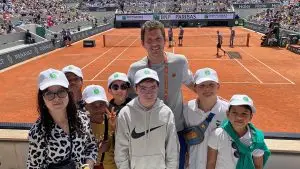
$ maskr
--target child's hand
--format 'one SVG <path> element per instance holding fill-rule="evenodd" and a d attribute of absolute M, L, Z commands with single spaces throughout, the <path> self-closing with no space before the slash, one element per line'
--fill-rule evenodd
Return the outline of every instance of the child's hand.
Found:
<path fill-rule="evenodd" d="M 115 109 L 113 106 L 111 112 L 107 109 L 109 108 L 106 108 L 106 111 L 109 122 L 110 128 L 111 126 L 112 131 L 115 131 L 116 123 L 116 112 L 113 110 Z"/>
<path fill-rule="evenodd" d="M 102 153 L 107 152 L 110 148 L 110 142 L 107 140 L 102 140 L 101 142 L 100 140 L 99 147 L 99 151 L 97 152 Z"/>

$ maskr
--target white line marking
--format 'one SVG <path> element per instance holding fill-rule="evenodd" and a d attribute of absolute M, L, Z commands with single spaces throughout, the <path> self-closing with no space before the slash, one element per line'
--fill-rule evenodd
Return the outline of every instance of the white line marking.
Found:
<path fill-rule="evenodd" d="M 107 53 L 115 48 L 116 47 L 112 47 L 100 55 L 98 56 L 93 60 L 81 68 L 83 70 L 84 69 L 91 64 L 100 58 Z M 128 35 L 128 37 L 123 39 L 123 40 L 118 43 L 117 44 L 117 45 L 121 43 L 130 37 Z"/>
<path fill-rule="evenodd" d="M 264 83 L 255 75 L 247 68 L 239 61 L 237 59 L 233 59 L 238 63 L 247 71 L 257 80 L 261 83 Z"/>
<path fill-rule="evenodd" d="M 22 65 L 30 62 L 41 58 L 48 55 L 59 51 L 64 49 L 66 48 L 60 48 L 56 49 L 47 53 L 37 56 L 27 60 L 13 65 L 8 67 L 1 70 L 0 69 L 0 73 L 3 73 L 4 72 L 20 66 Z M 99 33 L 81 40 L 74 43 L 72 44 L 74 45 L 83 41 L 84 40 L 86 40 L 102 34 L 109 31 L 113 30 L 115 28 L 111 28 L 113 29 L 110 29 L 106 31 Z"/>
<path fill-rule="evenodd" d="M 108 67 L 116 60 L 128 49 L 133 45 L 131 44 L 135 44 L 133 43 L 138 40 L 138 38 L 136 39 L 126 48 L 115 58 L 108 64 L 105 66 L 107 67 L 105 67 L 90 80 L 93 80 L 99 75 Z"/>
<path fill-rule="evenodd" d="M 255 57 L 251 54 L 250 54 L 244 50 L 245 49 L 240 48 L 244 53 L 253 58 L 257 61 L 265 66 L 274 72 L 278 75 L 280 76 L 291 83 L 291 84 L 295 84 L 295 83 L 284 76 L 282 75 L 278 72 L 272 68 L 261 61 Z"/>

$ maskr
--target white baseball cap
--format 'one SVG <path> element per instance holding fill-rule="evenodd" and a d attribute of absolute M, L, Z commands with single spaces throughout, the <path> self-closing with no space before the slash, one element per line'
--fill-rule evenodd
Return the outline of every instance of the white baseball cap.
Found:
<path fill-rule="evenodd" d="M 107 103 L 108 106 L 108 102 L 105 91 L 103 87 L 98 85 L 90 85 L 86 87 L 83 91 L 83 100 L 87 103 L 89 104 L 90 103 L 97 101 L 103 101 Z"/>
<path fill-rule="evenodd" d="M 69 65 L 65 67 L 61 70 L 65 73 L 70 73 L 68 72 L 72 73 L 76 74 L 75 75 L 82 78 L 83 80 L 83 74 L 80 68 L 76 66 L 72 65 Z"/>
<path fill-rule="evenodd" d="M 141 82 L 143 80 L 149 78 L 156 80 L 158 83 L 159 81 L 159 80 L 157 72 L 153 70 L 148 68 L 144 68 L 144 69 L 139 70 L 135 73 L 135 77 L 134 78 L 135 84 L 137 84 Z"/>
<path fill-rule="evenodd" d="M 114 81 L 119 80 L 120 80 L 130 84 L 129 80 L 126 74 L 124 73 L 118 72 L 117 72 L 113 73 L 113 74 L 109 76 L 108 81 L 108 88 Z"/>
<path fill-rule="evenodd" d="M 256 107 L 255 109 L 253 101 L 249 96 L 240 94 L 235 94 L 237 95 L 233 95 L 229 102 L 229 105 L 232 106 L 247 105 L 251 107 L 252 113 L 255 113 L 256 111 Z"/>
<path fill-rule="evenodd" d="M 69 83 L 64 73 L 61 71 L 54 69 L 51 68 L 44 71 L 43 71 L 39 74 L 38 81 L 38 85 L 40 90 L 44 90 L 49 87 L 57 85 L 67 88 L 68 88 L 69 84 Z"/>
<path fill-rule="evenodd" d="M 218 76 L 216 71 L 210 68 L 204 68 L 202 69 L 198 69 L 195 74 L 194 79 L 195 84 L 199 84 L 207 81 L 213 81 L 217 83 L 219 83 Z"/>

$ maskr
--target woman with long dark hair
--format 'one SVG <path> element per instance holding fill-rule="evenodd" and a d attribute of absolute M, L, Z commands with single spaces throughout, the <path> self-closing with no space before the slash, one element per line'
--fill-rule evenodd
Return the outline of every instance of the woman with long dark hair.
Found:
<path fill-rule="evenodd" d="M 93 168 L 95 162 L 97 158 L 97 154 L 98 148 L 94 136 L 92 135 L 88 117 L 84 113 L 77 111 L 75 103 L 73 100 L 72 94 L 68 89 L 69 83 L 64 73 L 54 69 L 49 69 L 40 73 L 38 81 L 38 103 L 37 108 L 40 115 L 36 123 L 34 124 L 29 133 L 29 150 L 27 164 L 27 169 L 77 169 L 82 167 L 80 166 L 86 166 L 86 168 Z"/>

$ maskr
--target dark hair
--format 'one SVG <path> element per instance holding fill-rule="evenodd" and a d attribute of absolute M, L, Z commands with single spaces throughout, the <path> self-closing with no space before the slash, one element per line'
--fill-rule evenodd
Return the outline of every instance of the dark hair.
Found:
<path fill-rule="evenodd" d="M 49 112 L 48 108 L 47 108 L 43 98 L 43 94 L 47 91 L 47 89 L 42 91 L 40 90 L 38 91 L 37 106 L 37 111 L 39 112 L 41 124 L 38 126 L 39 131 L 43 131 L 42 128 L 44 128 L 44 133 L 42 133 L 46 136 L 47 135 L 49 136 L 54 125 L 54 121 L 52 117 Z M 76 105 L 73 98 L 72 92 L 70 92 L 67 88 L 68 95 L 69 101 L 66 109 L 67 113 L 67 116 L 70 127 L 69 129 L 70 133 L 76 132 L 80 134 L 84 133 L 83 130 L 83 125 L 80 119 L 79 119 L 77 110 Z"/>
<path fill-rule="evenodd" d="M 159 82 L 151 78 L 146 78 L 144 79 L 137 84 L 135 85 L 137 86 L 144 82 L 151 82 L 155 81 L 159 87 Z"/>
<path fill-rule="evenodd" d="M 162 35 L 165 41 L 165 38 L 166 40 L 164 26 L 161 22 L 154 20 L 149 20 L 151 21 L 146 21 L 143 25 L 141 29 L 141 40 L 144 44 L 145 32 L 147 30 L 149 30 L 160 29 L 162 33 Z"/>
<path fill-rule="evenodd" d="M 248 105 L 237 105 L 243 107 L 244 107 L 244 108 L 249 110 L 251 113 L 252 115 L 252 110 L 250 106 Z M 228 110 L 229 112 L 232 107 L 232 105 L 230 105 Z"/>
<path fill-rule="evenodd" d="M 126 82 L 126 83 L 129 89 L 131 86 L 129 82 Z M 109 85 L 108 89 L 109 88 L 110 90 L 114 81 Z"/>

